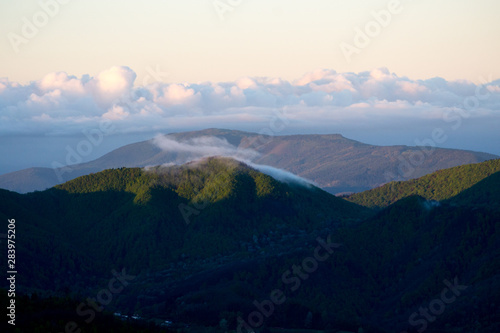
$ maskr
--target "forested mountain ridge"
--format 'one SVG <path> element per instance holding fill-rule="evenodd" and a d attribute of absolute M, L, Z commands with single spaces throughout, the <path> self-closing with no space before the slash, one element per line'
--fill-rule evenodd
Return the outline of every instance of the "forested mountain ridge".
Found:
<path fill-rule="evenodd" d="M 418 195 L 430 200 L 442 201 L 454 197 L 489 176 L 500 171 L 500 159 L 495 159 L 480 163 L 464 165 L 438 171 L 420 178 L 407 181 L 395 181 L 374 189 L 354 194 L 348 197 L 347 200 L 367 207 L 376 208 L 385 207 L 403 198 L 413 195 Z"/>
<path fill-rule="evenodd" d="M 33 278 L 40 287 L 46 287 L 51 278 L 54 268 L 75 271 L 80 274 L 89 271 L 107 270 L 111 266 L 127 267 L 139 271 L 157 270 L 169 267 L 170 263 L 185 257 L 196 258 L 219 255 L 228 255 L 242 249 L 242 243 L 249 243 L 248 247 L 255 251 L 254 237 L 259 238 L 273 230 L 279 235 L 277 228 L 287 228 L 302 229 L 306 232 L 317 228 L 359 220 L 371 214 L 369 210 L 330 195 L 320 189 L 291 183 L 282 183 L 235 160 L 224 158 L 209 158 L 202 161 L 182 166 L 160 167 L 144 170 L 139 168 L 106 170 L 102 172 L 81 177 L 48 190 L 21 195 L 16 193 L 0 190 L 0 218 L 17 218 L 19 232 L 24 236 L 20 240 L 28 257 L 22 261 L 26 266 L 25 279 Z M 47 265 L 49 258 L 55 255 L 57 259 Z"/>
<path fill-rule="evenodd" d="M 136 277 L 108 308 L 185 325 L 199 325 L 215 332 L 235 331 L 241 318 L 249 324 L 252 314 L 259 309 L 254 303 L 264 304 L 274 290 L 282 290 L 286 301 L 273 307 L 273 311 L 256 330 L 275 327 L 338 331 L 392 332 L 430 330 L 494 333 L 500 328 L 500 211 L 498 207 L 499 173 L 494 173 L 456 195 L 439 202 L 419 196 L 409 196 L 377 211 L 361 207 L 313 187 L 280 182 L 237 161 L 225 158 L 210 158 L 182 166 L 107 170 L 78 178 L 49 190 L 22 195 L 0 190 L 0 218 L 16 218 L 20 262 L 19 291 L 35 291 L 41 295 L 68 295 L 83 300 L 108 282 L 112 270 L 125 270 Z M 419 311 L 435 304 L 449 284 L 462 286 L 452 302 L 430 322 Z M 308 268 L 318 246 L 326 243 L 334 245 L 326 259 Z M 448 179 L 451 183 L 461 181 L 453 175 Z"/>
<path fill-rule="evenodd" d="M 196 146 L 196 141 L 206 137 L 219 140 L 212 148 L 220 148 L 221 140 L 232 146 L 232 150 L 250 150 L 254 152 L 253 163 L 268 165 L 288 171 L 315 182 L 320 187 L 334 194 L 344 192 L 359 192 L 373 188 L 392 180 L 405 180 L 419 177 L 437 170 L 460 165 L 480 162 L 499 157 L 491 154 L 453 149 L 434 148 L 429 155 L 429 147 L 393 146 L 379 146 L 367 144 L 346 138 L 339 134 L 315 135 L 280 135 L 272 136 L 234 130 L 216 129 L 207 129 L 199 131 L 172 133 L 163 137 L 179 142 L 182 146 Z M 142 167 L 175 162 L 181 157 L 187 160 L 197 157 L 188 152 L 169 147 L 161 149 L 153 139 L 124 146 L 114 150 L 96 160 L 53 170 L 49 168 L 33 168 L 0 175 L 0 188 L 7 189 L 24 193 L 48 188 L 80 176 L 112 168 L 129 167 Z M 422 154 L 426 156 L 417 166 L 410 162 Z"/>

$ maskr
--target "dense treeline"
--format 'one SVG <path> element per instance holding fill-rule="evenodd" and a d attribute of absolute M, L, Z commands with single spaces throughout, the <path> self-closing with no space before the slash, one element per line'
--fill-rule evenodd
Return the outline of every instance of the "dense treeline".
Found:
<path fill-rule="evenodd" d="M 453 323 L 453 328 L 468 328 L 464 331 L 495 332 L 500 301 L 499 277 L 500 267 L 500 212 L 485 208 L 459 208 L 445 204 L 430 209 L 427 201 L 420 197 L 410 197 L 391 206 L 376 216 L 353 228 L 347 227 L 337 230 L 333 240 L 342 244 L 327 261 L 319 263 L 318 268 L 305 279 L 301 281 L 300 288 L 294 291 L 282 279 L 282 274 L 312 255 L 315 245 L 312 241 L 307 242 L 301 249 L 288 255 L 267 257 L 249 265 L 235 269 L 232 275 L 221 275 L 221 281 L 210 283 L 208 277 L 201 283 L 171 298 L 154 297 L 153 293 L 147 295 L 156 300 L 150 304 L 164 304 L 171 318 L 180 321 L 191 321 L 212 325 L 223 319 L 235 328 L 237 316 L 244 318 L 257 309 L 252 302 L 268 300 L 273 289 L 283 290 L 288 301 L 277 307 L 265 324 L 271 327 L 303 328 L 357 331 L 358 327 L 364 327 L 367 332 L 372 332 L 374 327 L 382 327 L 390 331 L 413 328 L 408 322 L 409 316 L 427 302 L 439 297 L 444 287 L 443 280 L 453 281 L 456 276 L 461 283 L 471 286 L 433 325 L 434 329 L 445 329 L 446 325 Z M 153 305 L 144 309 L 148 315 L 154 315 Z M 477 304 L 474 311 L 468 311 L 472 303 Z"/>
<path fill-rule="evenodd" d="M 20 265 L 25 265 L 24 284 L 42 288 L 79 290 L 87 284 L 96 285 L 99 277 L 104 279 L 110 270 L 124 267 L 136 273 L 172 268 L 173 263 L 188 257 L 192 260 L 201 260 L 207 257 L 228 255 L 242 250 L 242 243 L 253 244 L 254 240 L 274 229 L 279 234 L 278 226 L 282 225 L 307 231 L 327 225 L 360 219 L 371 214 L 368 210 L 330 195 L 319 189 L 281 183 L 234 160 L 211 158 L 197 164 L 167 168 L 159 167 L 146 171 L 137 168 L 109 170 L 76 179 L 46 191 L 22 195 L 0 190 L 0 218 L 16 218 L 20 245 Z M 256 247 L 247 245 L 244 252 L 256 251 Z M 63 279 L 59 277 L 60 270 L 70 274 Z"/>
<path fill-rule="evenodd" d="M 18 232 L 19 278 L 19 290 L 34 291 L 42 298 L 63 294 L 76 300 L 95 295 L 113 277 L 111 270 L 125 270 L 136 277 L 123 292 L 115 296 L 109 310 L 116 308 L 148 318 L 158 318 L 210 327 L 224 331 L 237 328 L 239 316 L 248 322 L 250 313 L 258 310 L 254 303 L 269 300 L 272 290 L 280 289 L 287 301 L 275 306 L 258 330 L 274 327 L 356 331 L 361 327 L 366 332 L 416 331 L 419 327 L 408 323 L 412 314 L 441 296 L 445 280 L 454 281 L 455 277 L 468 288 L 434 321 L 428 323 L 433 329 L 490 332 L 498 332 L 500 305 L 500 173 L 492 173 L 454 197 L 448 193 L 443 201 L 430 201 L 426 197 L 411 195 L 375 212 L 330 195 L 319 189 L 281 183 L 234 160 L 212 158 L 195 164 L 164 168 L 111 170 L 79 178 L 50 190 L 24 195 L 0 190 L 0 218 L 15 218 Z M 326 240 L 330 234 L 332 242 L 342 244 L 306 276 L 295 273 L 294 265 L 304 265 L 304 259 L 314 257 L 318 237 Z M 464 180 L 447 179 L 448 184 L 463 184 Z M 489 161 L 484 163 L 493 170 L 497 162 Z M 487 167 L 471 166 L 484 171 Z"/>
<path fill-rule="evenodd" d="M 476 164 L 465 165 L 441 170 L 414 180 L 391 182 L 378 188 L 363 192 L 354 194 L 346 199 L 350 201 L 369 208 L 381 207 L 385 207 L 403 198 L 413 195 L 418 195 L 430 200 L 442 201 L 457 195 L 463 191 L 471 187 L 488 176 L 500 171 L 500 159 L 496 159 Z"/>

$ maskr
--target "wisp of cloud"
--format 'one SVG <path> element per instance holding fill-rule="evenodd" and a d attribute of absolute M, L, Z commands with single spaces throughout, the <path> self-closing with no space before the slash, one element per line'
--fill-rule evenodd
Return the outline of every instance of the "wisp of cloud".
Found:
<path fill-rule="evenodd" d="M 307 180 L 287 171 L 266 165 L 256 164 L 251 161 L 261 155 L 255 150 L 244 148 L 240 148 L 231 144 L 225 139 L 212 136 L 205 136 L 178 141 L 173 136 L 163 135 L 158 135 L 151 141 L 159 148 L 166 152 L 180 154 L 181 156 L 176 159 L 175 163 L 169 163 L 164 166 L 170 166 L 176 164 L 183 164 L 212 156 L 229 157 L 244 163 L 253 168 L 276 179 L 281 182 L 298 184 L 306 187 L 310 187 L 314 185 L 312 182 Z"/>

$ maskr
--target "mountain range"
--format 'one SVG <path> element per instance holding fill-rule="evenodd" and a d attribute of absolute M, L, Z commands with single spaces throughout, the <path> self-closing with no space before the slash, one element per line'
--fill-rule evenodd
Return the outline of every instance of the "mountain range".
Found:
<path fill-rule="evenodd" d="M 80 177 L 45 191 L 23 194 L 0 189 L 0 219 L 16 218 L 19 270 L 18 289 L 27 305 L 23 315 L 26 321 L 20 332 L 63 330 L 65 317 L 75 321 L 84 333 L 97 329 L 85 323 L 86 316 L 74 315 L 81 301 L 102 293 L 103 288 L 118 271 L 132 280 L 105 305 L 106 310 L 149 320 L 151 324 L 169 322 L 164 331 L 202 332 L 249 331 L 293 332 L 302 328 L 310 332 L 472 332 L 491 333 L 500 331 L 500 182 L 499 159 L 440 171 L 415 180 L 390 183 L 380 189 L 357 194 L 346 199 L 334 196 L 314 186 L 293 180 L 281 182 L 240 161 L 225 157 L 210 157 L 180 165 L 111 169 Z M 46 300 L 44 311 L 55 319 L 46 321 L 38 315 L 40 299 Z M 75 304 L 63 312 L 60 304 Z M 89 315 L 90 305 L 84 305 Z"/>
<path fill-rule="evenodd" d="M 217 129 L 207 129 L 202 131 L 174 133 L 163 136 L 178 143 L 175 147 L 161 147 L 156 139 L 131 144 L 117 149 L 93 161 L 54 169 L 36 167 L 0 175 L 0 188 L 23 193 L 43 190 L 81 176 L 111 168 L 130 167 L 141 167 L 189 161 L 200 157 L 200 151 L 192 148 L 197 146 L 203 138 L 219 139 L 211 146 L 205 146 L 209 152 L 213 145 L 223 143 L 230 152 L 229 156 L 243 152 L 250 153 L 252 163 L 266 165 L 286 170 L 309 180 L 332 194 L 359 192 L 377 187 L 391 181 L 417 178 L 438 170 L 498 158 L 496 155 L 462 150 L 435 148 L 429 145 L 424 147 L 396 146 L 375 146 L 348 139 L 339 134 L 319 135 L 294 135 L 272 136 L 240 131 Z"/>

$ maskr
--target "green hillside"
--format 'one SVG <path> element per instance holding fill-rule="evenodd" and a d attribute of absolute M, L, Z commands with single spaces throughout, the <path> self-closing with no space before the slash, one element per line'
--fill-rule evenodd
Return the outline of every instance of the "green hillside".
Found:
<path fill-rule="evenodd" d="M 0 218 L 16 218 L 19 280 L 19 292 L 37 292 L 45 305 L 47 297 L 60 296 L 64 298 L 82 300 L 97 293 L 112 277 L 111 270 L 124 270 L 135 277 L 124 292 L 116 296 L 107 310 L 139 315 L 159 322 L 168 320 L 183 328 L 177 332 L 234 332 L 238 325 L 238 316 L 247 320 L 257 309 L 255 303 L 267 301 L 274 290 L 281 290 L 287 302 L 274 306 L 272 315 L 266 317 L 259 331 L 276 328 L 358 332 L 416 332 L 420 327 L 409 323 L 410 316 L 440 297 L 446 281 L 457 280 L 468 287 L 434 322 L 428 322 L 429 331 L 495 333 L 500 329 L 500 211 L 499 204 L 500 172 L 494 173 L 455 195 L 447 194 L 442 202 L 431 201 L 422 196 L 411 195 L 376 211 L 343 200 L 314 187 L 282 183 L 239 162 L 225 158 L 210 158 L 181 166 L 108 170 L 79 178 L 46 191 L 23 195 L 0 190 Z M 60 311 L 45 311 L 56 319 L 49 323 L 37 317 L 42 327 L 61 327 L 56 318 L 71 318 L 74 314 L 65 310 L 62 302 Z M 498 160 L 471 166 L 481 176 L 497 166 Z M 29 315 L 35 317 L 39 300 L 25 301 Z M 120 325 L 104 318 L 103 326 Z M 312 261 L 318 253 L 327 257 Z M 470 173 L 455 172 L 465 179 Z M 448 183 L 453 184 L 456 178 L 448 176 Z M 331 242 L 333 247 L 322 246 Z"/>
<path fill-rule="evenodd" d="M 433 200 L 440 201 L 452 198 L 489 176 L 500 171 L 500 159 L 496 159 L 480 163 L 465 165 L 437 171 L 433 173 L 414 180 L 393 182 L 387 184 L 377 188 L 352 195 L 346 199 L 350 201 L 366 207 L 375 208 L 385 207 L 403 198 L 415 195 L 421 196 L 428 200 Z"/>
<path fill-rule="evenodd" d="M 253 241 L 274 230 L 278 238 L 287 229 L 309 231 L 327 226 L 333 226 L 358 220 L 371 214 L 369 210 L 335 197 L 317 188 L 282 183 L 243 164 L 230 159 L 211 158 L 183 166 L 157 167 L 147 171 L 137 168 L 108 170 L 82 177 L 45 191 L 22 195 L 0 190 L 0 218 L 16 218 L 23 248 L 21 253 L 26 270 L 23 279 L 33 278 L 42 288 L 53 282 L 54 271 L 65 269 L 80 274 L 87 272 L 106 272 L 112 267 L 126 267 L 137 272 L 170 268 L 172 262 L 185 258 L 195 261 L 214 256 L 224 256 L 240 251 L 246 243 L 245 252 L 257 251 L 260 247 Z M 55 285 L 70 285 L 71 283 L 55 277 Z"/>
<path fill-rule="evenodd" d="M 492 209 L 500 210 L 500 171 L 485 178 L 470 188 L 465 190 L 456 196 L 448 200 L 452 204 L 464 206 L 481 207 L 488 207 Z"/>

